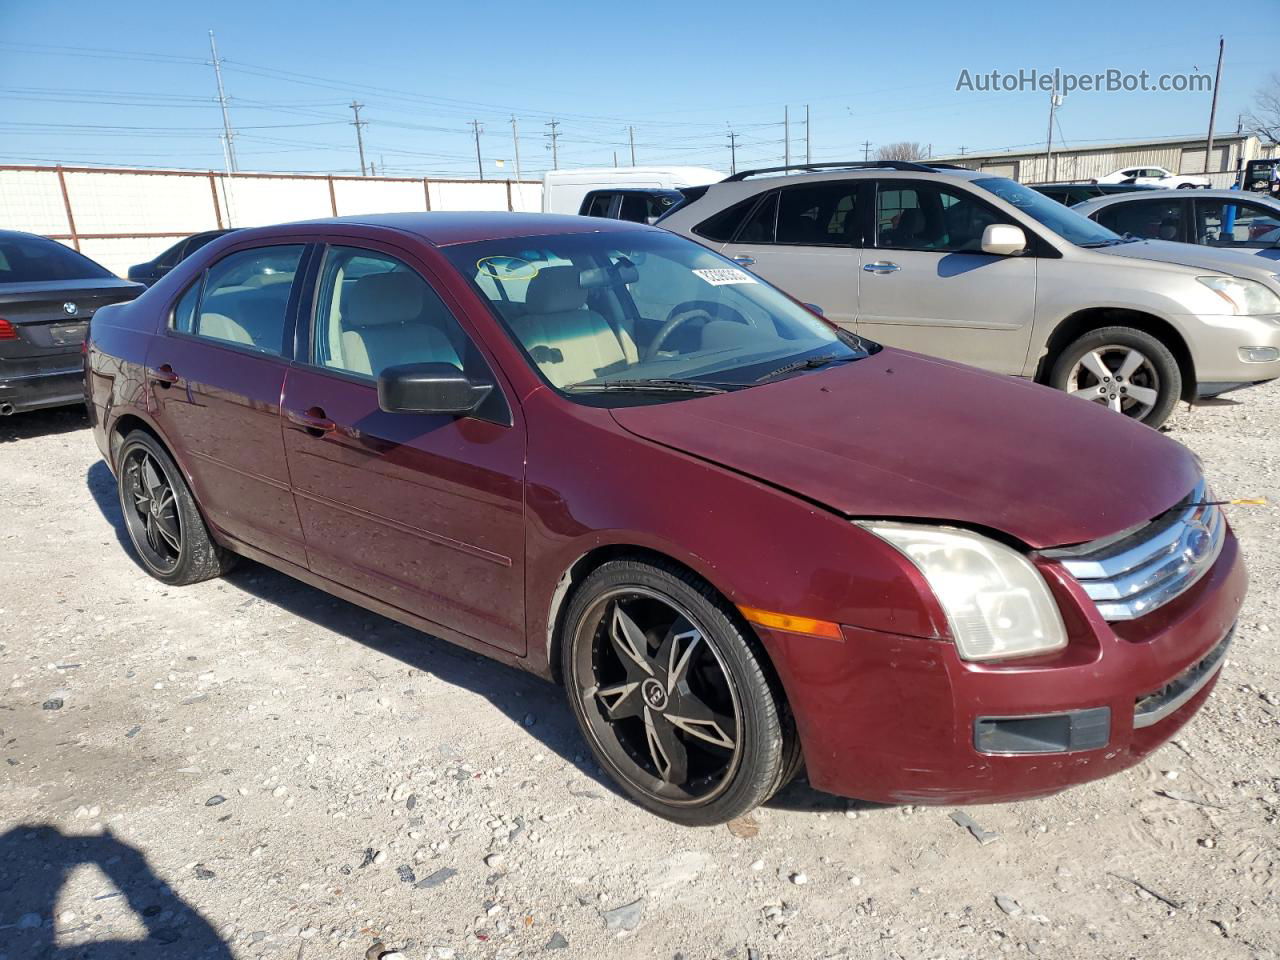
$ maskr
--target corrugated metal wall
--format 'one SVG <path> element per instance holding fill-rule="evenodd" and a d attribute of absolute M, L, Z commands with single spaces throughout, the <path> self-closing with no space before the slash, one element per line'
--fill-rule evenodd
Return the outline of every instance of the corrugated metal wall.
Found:
<path fill-rule="evenodd" d="M 339 215 L 428 210 L 541 210 L 540 182 L 477 181 L 242 174 L 231 177 L 216 173 L 11 166 L 0 166 L 0 227 L 51 236 L 76 248 L 121 275 L 130 265 L 149 260 L 184 235 L 227 226 L 250 226 Z"/>

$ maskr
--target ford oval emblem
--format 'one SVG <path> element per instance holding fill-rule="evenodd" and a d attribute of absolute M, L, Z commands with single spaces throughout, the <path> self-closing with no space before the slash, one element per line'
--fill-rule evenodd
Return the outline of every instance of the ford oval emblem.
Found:
<path fill-rule="evenodd" d="M 78 312 L 78 305 L 74 302 L 69 301 L 63 303 L 62 308 L 65 314 L 69 316 L 75 316 Z"/>

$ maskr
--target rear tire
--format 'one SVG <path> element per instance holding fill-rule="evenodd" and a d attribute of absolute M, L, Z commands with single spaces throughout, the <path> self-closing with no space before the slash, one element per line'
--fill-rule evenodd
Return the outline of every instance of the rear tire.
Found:
<path fill-rule="evenodd" d="M 798 739 L 781 693 L 765 668 L 765 655 L 754 636 L 741 626 L 732 607 L 701 579 L 677 566 L 626 559 L 607 562 L 588 576 L 569 602 L 561 640 L 562 671 L 572 711 L 598 763 L 635 803 L 664 818 L 690 827 L 725 823 L 765 802 L 797 772 L 800 763 Z"/>
<path fill-rule="evenodd" d="M 1048 384 L 1073 396 L 1103 405 L 1156 429 L 1165 422 L 1182 393 L 1182 375 L 1176 359 L 1166 345 L 1154 336 L 1138 329 L 1124 326 L 1110 326 L 1088 332 L 1067 346 L 1059 355 L 1052 368 Z"/>
<path fill-rule="evenodd" d="M 152 435 L 136 429 L 125 438 L 117 458 L 117 479 L 120 508 L 135 552 L 149 574 L 165 583 L 177 586 L 192 584 L 220 576 L 231 569 L 237 557 L 213 541 L 182 474 L 170 455 Z"/>

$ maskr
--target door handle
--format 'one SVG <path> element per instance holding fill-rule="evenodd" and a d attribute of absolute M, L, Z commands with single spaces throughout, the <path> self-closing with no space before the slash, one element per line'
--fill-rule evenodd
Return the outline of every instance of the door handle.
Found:
<path fill-rule="evenodd" d="M 166 363 L 154 370 L 149 372 L 148 377 L 150 381 L 166 388 L 178 382 L 179 377 L 170 365 Z"/>
<path fill-rule="evenodd" d="M 754 257 L 747 255 L 741 255 L 730 258 L 736 263 L 742 266 L 747 267 L 754 265 L 757 261 Z"/>
<path fill-rule="evenodd" d="M 863 271 L 881 274 L 885 274 L 899 271 L 901 269 L 898 264 L 888 261 L 878 261 L 869 263 L 863 265 Z"/>
<path fill-rule="evenodd" d="M 286 411 L 286 418 L 297 428 L 317 438 L 321 437 L 336 430 L 336 423 L 332 420 L 327 418 L 323 409 L 318 407 L 312 407 L 304 412 Z"/>

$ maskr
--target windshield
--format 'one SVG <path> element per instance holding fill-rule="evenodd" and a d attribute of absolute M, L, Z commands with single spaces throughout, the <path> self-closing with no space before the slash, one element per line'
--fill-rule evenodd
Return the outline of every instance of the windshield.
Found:
<path fill-rule="evenodd" d="M 1004 200 L 1071 243 L 1082 246 L 1103 246 L 1124 242 L 1125 238 L 1036 191 L 1008 178 L 984 178 L 972 181 L 973 185 L 981 188 Z"/>
<path fill-rule="evenodd" d="M 691 393 L 743 388 L 774 378 L 864 357 L 879 347 L 832 327 L 763 281 L 715 253 L 673 234 L 638 230 L 502 239 L 444 248 L 454 265 L 484 296 L 538 371 L 551 385 L 569 394 L 643 392 Z"/>
<path fill-rule="evenodd" d="M 23 283 L 68 280 L 109 278 L 115 276 L 103 267 L 60 243 L 40 237 L 15 235 L 0 237 L 0 284 L 15 282 Z"/>

